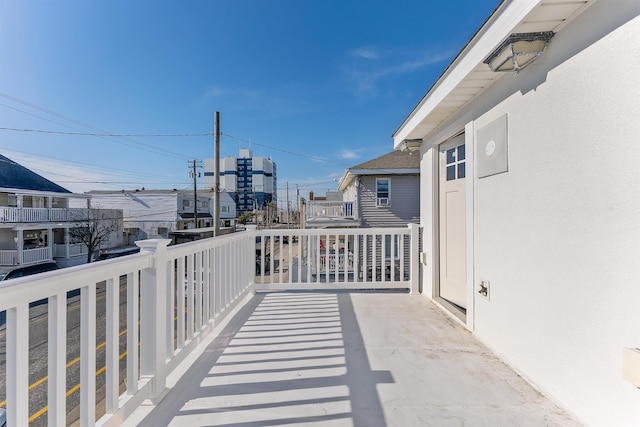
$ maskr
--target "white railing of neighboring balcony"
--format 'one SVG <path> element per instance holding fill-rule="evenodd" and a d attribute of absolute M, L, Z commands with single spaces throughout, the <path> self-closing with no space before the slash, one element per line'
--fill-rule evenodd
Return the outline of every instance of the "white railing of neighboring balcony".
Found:
<path fill-rule="evenodd" d="M 356 219 L 356 212 L 353 208 L 354 202 L 338 201 L 309 201 L 307 204 L 306 219 L 321 218 L 335 218 Z"/>

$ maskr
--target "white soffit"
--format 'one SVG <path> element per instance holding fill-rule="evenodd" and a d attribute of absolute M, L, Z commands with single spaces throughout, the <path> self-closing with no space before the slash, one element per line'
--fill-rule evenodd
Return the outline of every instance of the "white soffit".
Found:
<path fill-rule="evenodd" d="M 435 129 L 505 74 L 493 72 L 482 62 L 496 47 L 512 33 L 551 31 L 557 32 L 584 9 L 588 5 L 593 3 L 597 0 L 551 0 L 533 1 L 521 0 L 504 3 L 496 13 L 495 19 L 490 18 L 485 25 L 468 44 L 393 135 L 395 149 L 404 139 L 424 139 Z M 470 70 L 461 77 L 465 69 Z"/>

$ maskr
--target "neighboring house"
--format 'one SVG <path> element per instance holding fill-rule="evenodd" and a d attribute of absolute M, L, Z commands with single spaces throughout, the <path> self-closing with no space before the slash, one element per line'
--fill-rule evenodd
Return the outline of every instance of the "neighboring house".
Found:
<path fill-rule="evenodd" d="M 409 152 L 394 151 L 347 169 L 338 183 L 338 190 L 342 194 L 341 201 L 335 201 L 335 196 L 332 192 L 330 201 L 328 192 L 326 201 L 309 200 L 306 204 L 306 220 L 305 224 L 307 228 L 356 227 L 396 227 L 405 226 L 410 223 L 418 223 L 420 214 L 420 156 Z"/>
<path fill-rule="evenodd" d="M 77 226 L 78 222 L 88 217 L 88 196 L 75 194 L 13 161 L 5 156 L 0 155 L 0 266 L 8 266 L 32 264 L 50 261 L 55 261 L 61 266 L 69 266 L 86 262 L 87 248 L 84 244 L 74 241 L 70 235 L 69 230 Z M 111 234 L 108 245 L 117 246 L 122 244 L 122 232 Z M 119 212 L 107 212 L 111 215 L 119 215 Z M 71 207 L 75 203 L 79 208 Z"/>
<path fill-rule="evenodd" d="M 210 191 L 198 191 L 198 206 L 197 210 L 198 214 L 198 226 L 195 227 L 194 214 L 194 195 L 193 191 L 180 191 L 178 194 L 178 213 L 179 217 L 178 226 L 179 231 L 193 228 L 204 228 L 213 226 L 214 218 L 214 192 Z M 223 189 L 220 193 L 220 227 L 234 227 L 237 215 L 236 205 L 229 193 Z"/>
<path fill-rule="evenodd" d="M 630 59 L 640 56 L 640 2 L 636 0 L 561 1 L 517 0 L 503 1 L 433 85 L 394 134 L 395 149 L 413 149 L 421 159 L 421 204 L 423 293 L 461 321 L 470 331 L 531 383 L 576 415 L 584 424 L 595 426 L 640 426 L 640 220 L 640 119 L 640 63 Z M 519 72 L 493 72 L 484 60 L 501 70 L 515 67 L 512 59 L 500 65 L 509 52 L 492 56 L 502 45 L 508 52 L 510 35 L 515 35 L 512 49 L 530 52 L 548 42 L 546 50 Z M 543 41 L 522 42 L 533 33 Z M 519 66 L 527 56 L 516 56 Z"/>
<path fill-rule="evenodd" d="M 147 190 L 143 189 L 128 191 L 92 191 L 86 194 L 91 196 L 91 205 L 106 208 L 122 209 L 124 213 L 124 225 L 126 245 L 133 245 L 135 241 L 153 238 L 170 238 L 170 233 L 182 230 L 211 227 L 213 223 L 213 211 L 214 201 L 212 192 L 202 191 L 197 191 L 197 199 L 198 226 L 195 225 L 194 204 L 194 191 L 176 190 Z M 220 193 L 221 227 L 234 227 L 236 215 L 234 202 L 228 194 L 224 191 Z"/>
<path fill-rule="evenodd" d="M 418 224 L 420 217 L 420 156 L 409 152 L 394 151 L 347 169 L 338 183 L 338 189 L 342 197 L 338 200 L 338 192 L 330 192 L 320 200 L 310 194 L 314 199 L 304 203 L 305 223 L 303 228 L 360 228 L 405 227 L 410 223 Z M 319 246 L 322 254 L 321 261 L 326 258 L 330 264 L 338 264 L 340 269 L 348 273 L 352 273 L 355 260 L 359 260 L 359 265 L 366 265 L 367 279 L 372 281 L 375 268 L 378 281 L 384 273 L 389 279 L 392 271 L 399 275 L 402 248 L 408 251 L 409 240 L 401 241 L 388 235 L 380 234 L 366 241 L 349 236 L 346 241 L 342 238 L 337 241 L 329 234 L 319 237 Z M 403 263 L 407 278 L 410 264 L 406 258 Z M 373 252 L 385 257 L 384 263 L 381 259 L 372 260 Z M 312 263 L 315 269 L 314 259 Z"/>

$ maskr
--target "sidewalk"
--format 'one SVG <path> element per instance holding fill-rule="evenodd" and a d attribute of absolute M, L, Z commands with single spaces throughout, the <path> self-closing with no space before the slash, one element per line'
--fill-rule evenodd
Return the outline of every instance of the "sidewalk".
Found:
<path fill-rule="evenodd" d="M 141 408 L 123 425 L 158 426 L 280 426 L 285 425 L 397 427 L 431 426 L 579 426 L 569 415 L 538 393 L 464 329 L 442 313 L 423 297 L 398 293 L 318 292 L 283 292 L 256 295 L 235 317 L 174 386 L 168 396 L 155 408 Z"/>

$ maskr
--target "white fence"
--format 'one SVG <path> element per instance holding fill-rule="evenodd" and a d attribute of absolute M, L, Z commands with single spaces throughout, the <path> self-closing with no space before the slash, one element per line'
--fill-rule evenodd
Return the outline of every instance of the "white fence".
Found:
<path fill-rule="evenodd" d="M 166 392 L 166 378 L 235 306 L 254 290 L 281 288 L 406 288 L 417 291 L 417 225 L 404 229 L 334 230 L 287 230 L 249 231 L 168 247 L 169 240 L 162 239 L 137 242 L 142 252 L 124 257 L 8 281 L 0 286 L 0 312 L 6 311 L 6 407 L 9 426 L 27 425 L 29 418 L 29 325 L 29 304 L 48 298 L 47 417 L 50 425 L 61 426 L 77 420 L 67 420 L 67 356 L 71 342 L 67 343 L 67 291 L 80 291 L 80 399 L 79 424 L 83 426 L 119 424 L 147 398 L 152 402 L 162 399 Z M 105 324 L 105 378 L 103 410 L 97 412 L 96 391 L 96 357 L 96 323 Z M 126 331 L 126 372 L 121 372 L 119 361 L 121 327 Z M 97 320 L 98 288 L 106 300 L 104 319 Z M 123 294 L 125 315 L 120 313 Z"/>

